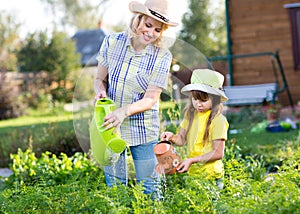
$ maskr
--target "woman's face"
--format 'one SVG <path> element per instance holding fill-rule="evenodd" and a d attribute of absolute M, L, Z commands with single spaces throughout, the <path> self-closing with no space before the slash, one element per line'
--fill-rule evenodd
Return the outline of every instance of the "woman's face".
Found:
<path fill-rule="evenodd" d="M 192 98 L 192 103 L 194 108 L 199 112 L 204 112 L 209 110 L 212 109 L 212 101 L 210 97 L 208 95 L 208 99 L 204 100 L 196 99 L 193 97 Z"/>
<path fill-rule="evenodd" d="M 139 26 L 137 30 L 137 33 L 139 41 L 143 44 L 146 45 L 150 44 L 157 40 L 160 36 L 162 31 L 163 23 L 157 20 L 147 16 L 145 19 L 144 23 Z"/>

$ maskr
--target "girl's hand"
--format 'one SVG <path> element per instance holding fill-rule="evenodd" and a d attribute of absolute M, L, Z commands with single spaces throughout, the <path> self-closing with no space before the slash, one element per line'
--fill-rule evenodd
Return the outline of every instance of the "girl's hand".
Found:
<path fill-rule="evenodd" d="M 161 140 L 164 141 L 170 141 L 170 139 L 175 135 L 171 132 L 163 132 L 160 137 Z"/>
<path fill-rule="evenodd" d="M 178 173 L 183 173 L 188 171 L 190 167 L 194 162 L 191 158 L 189 158 L 180 163 L 176 170 L 177 170 Z"/>

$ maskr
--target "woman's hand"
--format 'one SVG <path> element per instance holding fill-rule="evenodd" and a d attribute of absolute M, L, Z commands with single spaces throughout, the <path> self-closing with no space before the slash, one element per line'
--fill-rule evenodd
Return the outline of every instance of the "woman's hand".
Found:
<path fill-rule="evenodd" d="M 103 125 L 101 126 L 106 127 L 105 130 L 108 130 L 115 127 L 115 129 L 113 133 L 116 133 L 117 131 L 120 127 L 122 123 L 127 116 L 128 107 L 125 107 L 117 109 L 116 110 L 106 116 L 105 116 Z"/>
<path fill-rule="evenodd" d="M 107 96 L 106 92 L 107 88 L 107 87 L 108 69 L 100 64 L 99 62 L 98 65 L 98 70 L 95 79 L 94 86 L 94 90 L 96 95 L 94 98 L 94 103 L 96 103 L 98 99 L 102 98 L 106 98 Z"/>
<path fill-rule="evenodd" d="M 102 90 L 104 91 L 99 91 L 99 93 L 95 95 L 94 100 L 94 104 L 101 98 L 106 98 L 107 97 L 106 92 L 107 91 Z"/>

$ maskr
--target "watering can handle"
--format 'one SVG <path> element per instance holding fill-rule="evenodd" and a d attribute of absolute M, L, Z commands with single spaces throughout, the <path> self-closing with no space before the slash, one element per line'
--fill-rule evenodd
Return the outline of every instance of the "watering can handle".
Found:
<path fill-rule="evenodd" d="M 111 113 L 110 106 L 111 105 L 107 106 L 102 105 L 103 110 L 104 108 L 105 114 L 106 115 L 107 115 Z M 105 102 L 109 99 L 105 98 L 100 98 L 99 101 L 101 101 Z M 109 104 L 111 104 L 110 102 Z"/>
<path fill-rule="evenodd" d="M 157 144 L 159 144 L 165 143 L 171 145 L 173 144 L 169 141 L 165 141 L 167 140 L 163 141 L 161 141 Z"/>
<path fill-rule="evenodd" d="M 105 112 L 105 116 L 111 113 L 110 108 L 111 107 L 104 107 Z"/>

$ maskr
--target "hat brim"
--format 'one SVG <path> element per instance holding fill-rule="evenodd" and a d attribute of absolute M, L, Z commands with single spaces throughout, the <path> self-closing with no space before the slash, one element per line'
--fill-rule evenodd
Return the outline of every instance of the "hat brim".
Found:
<path fill-rule="evenodd" d="M 133 1 L 129 3 L 129 10 L 134 13 L 139 13 L 144 14 L 157 20 L 163 23 L 173 27 L 178 26 L 178 23 L 170 21 L 170 20 L 167 22 L 163 20 L 158 17 L 157 17 L 150 13 L 149 9 L 143 4 L 139 2 Z"/>
<path fill-rule="evenodd" d="M 224 92 L 224 91 L 217 89 L 214 88 L 204 84 L 188 84 L 181 89 L 181 93 L 188 96 L 190 92 L 195 90 L 196 91 L 202 91 L 207 93 L 216 95 L 221 96 L 221 102 L 226 102 L 228 99 Z"/>

